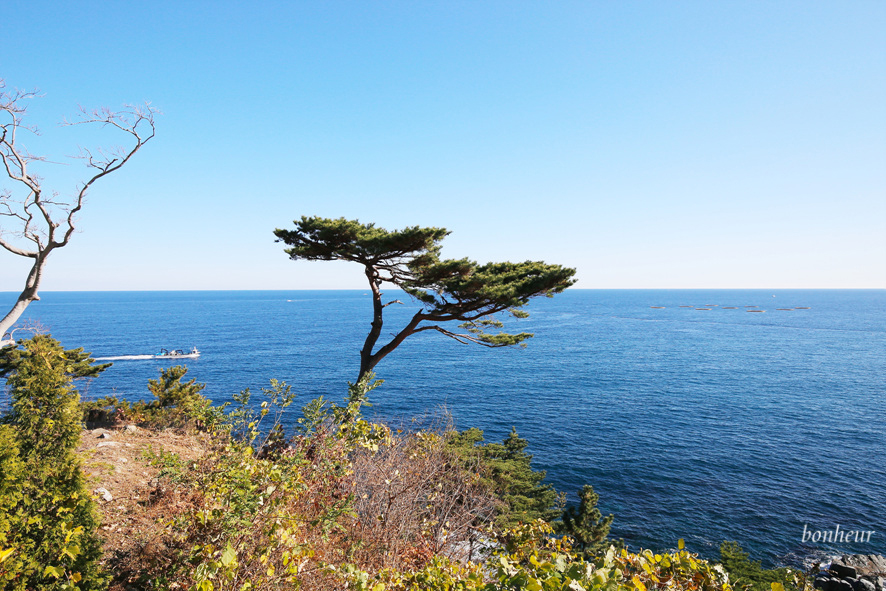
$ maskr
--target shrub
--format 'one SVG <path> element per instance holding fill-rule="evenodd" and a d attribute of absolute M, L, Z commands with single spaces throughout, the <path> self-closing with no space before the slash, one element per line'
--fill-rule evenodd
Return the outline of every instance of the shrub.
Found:
<path fill-rule="evenodd" d="M 356 449 L 378 449 L 390 435 L 388 429 L 368 423 L 359 417 L 360 393 L 368 384 L 354 385 L 347 407 L 315 403 L 300 425 L 311 434 L 286 438 L 279 421 L 283 412 L 295 398 L 287 384 L 274 382 L 260 392 L 264 399 L 257 405 L 248 389 L 234 398 L 238 404 L 227 414 L 228 425 L 219 426 L 216 448 L 178 477 L 180 494 L 160 498 L 168 515 L 162 555 L 151 557 L 131 557 L 130 569 L 140 571 L 142 580 L 151 580 L 160 588 L 233 590 L 292 589 L 313 585 L 320 589 L 328 586 L 315 582 L 327 576 L 322 565 L 341 560 L 346 541 L 342 541 L 345 522 L 353 517 L 350 477 L 353 473 L 350 458 Z M 272 418 L 272 426 L 262 425 L 267 416 Z"/>
<path fill-rule="evenodd" d="M 448 446 L 444 435 L 430 431 L 421 431 L 412 434 L 394 437 L 377 451 L 363 450 L 354 457 L 353 494 L 356 519 L 347 526 L 347 536 L 354 541 L 353 560 L 363 567 L 421 568 L 437 555 L 470 560 L 476 554 L 485 530 L 491 525 L 498 503 L 493 492 L 481 477 L 479 463 L 469 465 Z"/>
<path fill-rule="evenodd" d="M 744 551 L 738 543 L 733 541 L 724 541 L 720 547 L 720 562 L 729 575 L 734 587 L 746 591 L 770 591 L 780 586 L 784 589 L 801 591 L 808 586 L 804 572 L 787 568 L 763 569 L 760 562 L 751 560 L 748 553 Z"/>
<path fill-rule="evenodd" d="M 148 390 L 156 397 L 160 407 L 168 407 L 173 406 L 187 410 L 203 403 L 205 399 L 199 394 L 205 388 L 205 384 L 197 384 L 194 378 L 182 385 L 181 380 L 186 374 L 188 370 L 185 366 L 175 366 L 160 370 L 160 380 L 148 380 Z"/>
<path fill-rule="evenodd" d="M 553 528 L 541 519 L 509 529 L 497 537 L 495 549 L 482 565 L 463 565 L 438 556 L 421 570 L 403 572 L 387 570 L 374 575 L 352 567 L 341 570 L 351 587 L 359 591 L 531 591 L 553 590 L 592 591 L 732 591 L 725 574 L 707 562 L 681 548 L 676 553 L 656 554 L 648 550 L 634 553 L 612 547 L 603 555 L 592 561 L 584 560 L 572 550 L 568 538 L 553 538 Z"/>
<path fill-rule="evenodd" d="M 65 351 L 57 341 L 46 335 L 38 335 L 21 343 L 21 348 L 4 348 L 0 362 L 0 375 L 6 376 L 12 399 L 12 410 L 3 420 L 8 424 L 0 432 L 0 442 L 4 451 L 0 453 L 0 503 L 5 517 L 0 520 L 0 554 L 10 551 L 0 566 L 0 581 L 9 589 L 65 589 L 96 590 L 105 588 L 107 578 L 99 569 L 100 542 L 95 532 L 99 522 L 75 452 L 81 430 L 78 392 L 71 387 L 73 377 L 95 376 L 108 366 L 92 366 L 89 357 L 81 349 Z"/>
<path fill-rule="evenodd" d="M 170 427 L 208 431 L 220 422 L 223 416 L 222 409 L 215 406 L 200 393 L 205 389 L 205 384 L 197 384 L 194 378 L 185 383 L 181 382 L 188 370 L 186 366 L 174 366 L 160 370 L 159 379 L 148 380 L 148 389 L 156 399 L 151 402 L 138 401 L 133 403 L 111 396 L 84 402 L 80 404 L 83 420 L 88 423 L 118 423 L 124 421 L 129 421 L 153 428 L 161 428 Z"/>

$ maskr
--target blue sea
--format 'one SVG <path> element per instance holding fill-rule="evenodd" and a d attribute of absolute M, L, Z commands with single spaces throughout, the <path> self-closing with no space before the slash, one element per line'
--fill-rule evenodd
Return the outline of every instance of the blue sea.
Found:
<path fill-rule="evenodd" d="M 683 537 L 691 550 L 715 558 L 720 541 L 736 540 L 765 564 L 792 563 L 839 553 L 886 553 L 886 290 L 683 291 L 679 290 L 570 290 L 552 299 L 541 298 L 528 305 L 531 316 L 512 327 L 536 334 L 526 348 L 492 349 L 463 345 L 432 331 L 410 337 L 375 369 L 385 383 L 372 394 L 371 416 L 407 426 L 449 413 L 458 428 L 480 427 L 489 441 L 501 441 L 513 427 L 529 441 L 535 467 L 546 470 L 549 483 L 574 498 L 583 484 L 592 484 L 600 496 L 601 511 L 614 514 L 613 533 L 634 548 L 670 549 Z M 273 377 L 293 385 L 303 403 L 320 394 L 341 401 L 358 368 L 358 352 L 369 328 L 371 305 L 367 292 L 361 291 L 47 292 L 24 315 L 41 323 L 67 347 L 83 347 L 97 357 L 156 353 L 161 348 L 201 349 L 201 358 L 187 361 L 189 376 L 207 384 L 205 394 L 220 403 L 244 388 L 259 389 Z M 149 398 L 145 383 L 173 361 L 121 360 L 93 382 L 81 385 L 83 397 Z M 869 543 L 823 544 L 803 540 L 803 532 L 834 530 L 873 530 Z M 408 298 L 393 293 L 405 303 L 388 307 L 384 335 L 397 331 L 415 310 Z M 11 305 L 16 294 L 0 293 L 0 305 Z"/>

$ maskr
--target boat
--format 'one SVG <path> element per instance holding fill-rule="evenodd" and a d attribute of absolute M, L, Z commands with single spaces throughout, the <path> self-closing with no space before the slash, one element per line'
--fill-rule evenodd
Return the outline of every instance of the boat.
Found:
<path fill-rule="evenodd" d="M 186 352 L 180 349 L 171 350 L 161 349 L 159 354 L 154 356 L 155 359 L 171 359 L 194 358 L 198 358 L 201 354 L 195 346 L 190 352 Z"/>
<path fill-rule="evenodd" d="M 662 306 L 650 306 L 650 308 L 655 309 L 663 309 L 666 307 Z"/>

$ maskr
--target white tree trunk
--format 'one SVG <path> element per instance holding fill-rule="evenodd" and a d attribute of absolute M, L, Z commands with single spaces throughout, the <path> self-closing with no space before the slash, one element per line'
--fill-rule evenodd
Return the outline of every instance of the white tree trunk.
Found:
<path fill-rule="evenodd" d="M 25 288 L 19 296 L 16 302 L 0 322 L 0 341 L 4 340 L 6 333 L 10 332 L 14 324 L 21 316 L 31 302 L 39 300 L 38 291 L 44 265 L 45 265 L 49 251 L 37 257 L 31 270 L 28 275 Z M 3 342 L 0 346 L 7 343 Z"/>
<path fill-rule="evenodd" d="M 0 322 L 0 337 L 4 337 L 8 333 L 30 303 L 34 299 L 23 299 L 20 297 L 12 308 Z M 0 342 L 0 346 L 7 344 L 5 341 Z"/>

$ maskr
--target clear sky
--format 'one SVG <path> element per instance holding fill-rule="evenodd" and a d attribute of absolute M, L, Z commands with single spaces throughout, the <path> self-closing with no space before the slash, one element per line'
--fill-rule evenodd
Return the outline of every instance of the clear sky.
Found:
<path fill-rule="evenodd" d="M 31 103 L 30 118 L 43 132 L 27 146 L 60 162 L 78 147 L 120 143 L 116 135 L 54 125 L 81 106 L 114 106 L 148 100 L 161 110 L 156 138 L 128 166 L 94 187 L 80 219 L 80 233 L 50 260 L 42 290 L 243 289 L 364 288 L 362 271 L 344 263 L 290 262 L 271 233 L 303 215 L 356 218 L 392 229 L 415 224 L 447 227 L 443 255 L 479 260 L 541 260 L 577 267 L 580 288 L 886 288 L 886 1 L 787 2 L 521 1 L 248 2 L 206 1 L 102 2 L 5 0 L 0 25 L 0 75 L 10 87 L 42 90 L 44 97 Z M 46 187 L 70 195 L 82 171 L 73 165 L 52 164 L 39 169 Z M 24 262 L 2 251 L 0 258 L 0 291 L 20 291 L 25 275 Z"/>

